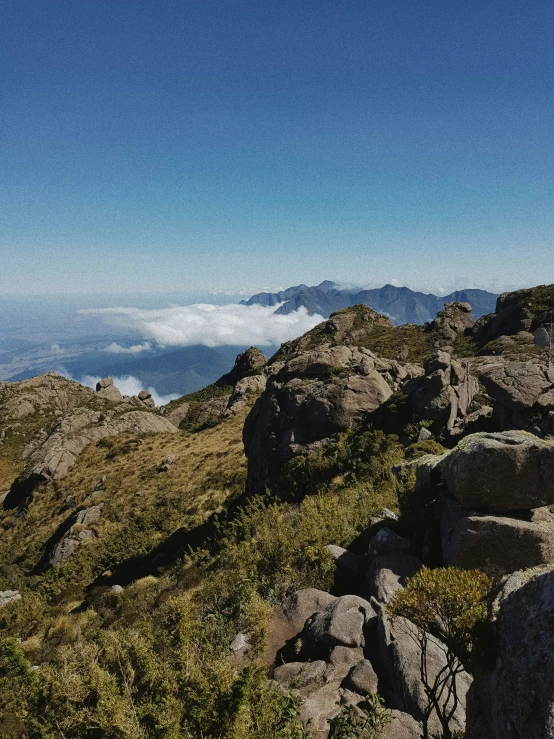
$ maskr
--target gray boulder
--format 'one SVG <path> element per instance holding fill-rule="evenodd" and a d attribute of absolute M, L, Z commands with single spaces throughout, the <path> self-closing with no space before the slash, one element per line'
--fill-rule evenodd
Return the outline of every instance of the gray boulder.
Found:
<path fill-rule="evenodd" d="M 468 513 L 453 501 L 449 501 L 443 511 L 441 527 L 443 555 L 445 564 L 468 569 L 479 569 L 492 577 L 500 577 L 520 569 L 533 567 L 554 561 L 554 522 L 550 520 L 529 521 L 518 518 L 503 516 L 494 516 L 476 512 Z"/>
<path fill-rule="evenodd" d="M 337 598 L 322 611 L 316 614 L 307 621 L 303 633 L 303 637 L 307 643 L 324 647 L 344 646 L 349 647 L 363 647 L 365 643 L 364 631 L 370 624 L 376 620 L 376 614 L 372 606 L 365 600 L 355 595 L 348 595 Z"/>
<path fill-rule="evenodd" d="M 333 557 L 336 568 L 336 578 L 344 593 L 346 588 L 350 588 L 345 592 L 357 592 L 367 562 L 367 558 L 362 555 L 358 555 L 336 545 L 328 545 L 323 548 Z"/>
<path fill-rule="evenodd" d="M 390 686 L 390 694 L 388 702 L 391 706 L 409 714 L 418 721 L 422 721 L 430 706 L 422 679 L 422 662 L 425 666 L 428 681 L 431 685 L 446 665 L 446 647 L 435 637 L 427 634 L 427 647 L 423 658 L 417 628 L 408 620 L 401 618 L 391 621 L 386 612 L 386 608 L 381 608 L 378 620 L 378 637 L 381 661 Z M 465 726 L 465 715 L 466 695 L 471 683 L 471 678 L 467 673 L 461 672 L 456 679 L 458 703 L 451 725 L 452 730 L 463 731 Z M 441 732 L 441 725 L 434 709 L 429 715 L 428 726 L 431 734 Z M 454 707 L 451 695 L 446 701 L 446 707 Z"/>
<path fill-rule="evenodd" d="M 354 666 L 348 675 L 343 686 L 352 691 L 361 695 L 371 695 L 378 692 L 378 678 L 370 661 L 364 658 Z"/>
<path fill-rule="evenodd" d="M 330 729 L 329 722 L 340 712 L 341 691 L 339 682 L 330 682 L 325 684 L 305 697 L 299 709 L 299 714 L 300 718 L 309 728 L 309 734 L 315 739 L 327 739 Z"/>
<path fill-rule="evenodd" d="M 326 681 L 336 680 L 341 681 L 346 677 L 352 668 L 360 662 L 364 658 L 363 649 L 360 647 L 354 648 L 350 648 L 342 646 L 336 646 L 331 651 L 328 658 L 325 676 Z"/>
<path fill-rule="evenodd" d="M 369 594 L 381 603 L 386 603 L 401 589 L 405 586 L 407 579 L 417 573 L 421 566 L 421 562 L 414 556 L 402 551 L 377 556 L 371 561 L 368 571 L 368 588 Z"/>
<path fill-rule="evenodd" d="M 327 668 L 326 662 L 322 660 L 318 660 L 313 662 L 293 662 L 285 664 L 275 668 L 274 673 L 274 679 L 287 688 L 298 688 L 302 695 L 307 695 L 323 685 L 326 681 L 324 676 Z"/>
<path fill-rule="evenodd" d="M 421 724 L 416 721 L 413 717 L 406 713 L 396 710 L 392 710 L 391 715 L 392 721 L 384 726 L 379 733 L 379 739 L 420 739 L 422 735 L 422 731 Z"/>
<path fill-rule="evenodd" d="M 503 512 L 515 510 L 528 510 L 554 504 L 554 443 L 542 440 L 523 431 L 508 431 L 492 434 L 486 433 L 474 434 L 461 441 L 456 448 L 442 459 L 439 465 L 442 476 L 450 491 L 463 506 L 482 510 Z"/>
<path fill-rule="evenodd" d="M 497 656 L 492 670 L 482 670 L 478 674 L 468 696 L 466 739 L 552 739 L 554 735 L 554 661 L 552 657 L 552 645 L 554 641 L 554 572 L 551 566 L 513 574 L 505 582 L 496 603 L 497 616 L 495 625 L 497 649 Z"/>
<path fill-rule="evenodd" d="M 283 606 L 283 611 L 287 619 L 292 625 L 296 629 L 296 633 L 300 632 L 304 626 L 305 622 L 312 616 L 323 611 L 330 605 L 335 602 L 336 598 L 327 592 L 313 588 L 306 588 L 297 591 L 287 598 Z"/>

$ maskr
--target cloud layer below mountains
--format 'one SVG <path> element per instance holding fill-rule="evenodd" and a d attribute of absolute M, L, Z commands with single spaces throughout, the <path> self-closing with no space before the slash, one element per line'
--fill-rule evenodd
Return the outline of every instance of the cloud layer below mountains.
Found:
<path fill-rule="evenodd" d="M 286 315 L 275 315 L 276 307 L 248 306 L 237 304 L 218 305 L 208 304 L 195 304 L 187 306 L 178 306 L 162 309 L 117 308 L 89 309 L 79 312 L 98 315 L 106 322 L 138 332 L 144 339 L 154 341 L 162 347 L 175 346 L 202 345 L 210 347 L 226 345 L 249 345 L 264 346 L 277 345 L 301 335 L 323 320 L 321 315 L 309 315 L 305 307 Z M 127 351 L 133 353 L 147 349 L 144 344 L 130 347 Z M 123 347 L 116 348 L 112 345 L 111 351 L 125 351 Z"/>

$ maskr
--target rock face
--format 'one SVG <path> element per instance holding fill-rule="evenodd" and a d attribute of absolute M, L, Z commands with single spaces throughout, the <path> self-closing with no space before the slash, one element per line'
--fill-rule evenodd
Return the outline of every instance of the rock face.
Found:
<path fill-rule="evenodd" d="M 472 315 L 472 308 L 469 303 L 461 302 L 451 302 L 445 304 L 444 310 L 440 311 L 430 325 L 430 329 L 437 335 L 437 340 L 439 347 L 453 344 L 459 335 L 463 335 L 470 332 L 474 325 L 475 321 Z"/>
<path fill-rule="evenodd" d="M 422 654 L 416 627 L 405 619 L 399 618 L 391 622 L 384 607 L 379 613 L 378 630 L 382 663 L 387 675 L 391 689 L 389 699 L 392 706 L 411 715 L 421 722 L 428 708 L 428 700 L 422 680 Z M 446 652 L 444 644 L 428 634 L 425 661 L 428 681 L 431 685 L 446 664 Z M 465 698 L 471 683 L 471 677 L 463 671 L 457 676 L 456 681 L 459 704 L 451 723 L 452 730 L 463 731 L 465 724 Z M 440 722 L 434 710 L 429 717 L 430 734 L 441 731 Z M 446 702 L 446 707 L 453 707 L 453 699 L 452 695 Z"/>
<path fill-rule="evenodd" d="M 377 358 L 370 350 L 338 346 L 326 346 L 315 350 L 299 352 L 283 363 L 273 365 L 266 389 L 256 403 L 246 421 L 243 438 L 248 459 L 248 476 L 247 487 L 250 492 L 259 492 L 275 484 L 283 467 L 294 455 L 311 453 L 336 434 L 359 424 L 365 415 L 372 412 L 391 396 L 393 387 L 408 374 L 397 362 Z"/>
<path fill-rule="evenodd" d="M 529 521 L 507 516 L 494 516 L 476 512 L 469 514 L 452 502 L 449 506 L 451 510 L 450 514 L 443 513 L 442 524 L 442 550 L 445 564 L 468 569 L 479 569 L 492 577 L 500 577 L 520 569 L 533 567 L 554 561 L 554 523 L 551 517 L 541 521 Z M 452 508 L 459 509 L 455 514 Z"/>
<path fill-rule="evenodd" d="M 495 625 L 497 649 L 497 655 L 493 670 L 483 670 L 477 676 L 468 697 L 467 730 L 466 739 L 522 739 L 526 737 L 537 739 L 552 739 L 554 735 L 554 663 L 552 659 L 552 644 L 554 640 L 554 573 L 551 566 L 534 570 L 514 573 L 505 583 L 496 602 L 497 616 Z"/>
<path fill-rule="evenodd" d="M 51 434 L 36 447 L 27 449 L 28 459 L 24 472 L 14 483 L 4 502 L 4 508 L 13 508 L 25 500 L 37 485 L 50 479 L 58 479 L 67 473 L 86 446 L 102 439 L 128 432 L 137 434 L 152 433 L 176 433 L 177 429 L 168 420 L 147 411 L 128 411 L 118 415 L 116 411 L 108 410 L 102 413 L 84 408 L 77 408 L 65 416 Z"/>
<path fill-rule="evenodd" d="M 215 384 L 221 387 L 229 386 L 234 387 L 240 380 L 253 375 L 259 375 L 267 363 L 267 358 L 258 348 L 251 347 L 237 356 L 232 370 L 217 380 Z"/>
<path fill-rule="evenodd" d="M 55 566 L 61 565 L 84 543 L 96 537 L 92 527 L 101 518 L 103 503 L 81 510 L 69 517 L 50 544 L 49 550 L 39 566 L 39 570 L 45 571 Z"/>
<path fill-rule="evenodd" d="M 522 331 L 532 332 L 545 320 L 549 308 L 554 307 L 554 287 L 545 285 L 532 288 L 501 294 L 497 299 L 495 313 L 485 318 L 476 329 L 475 333 L 482 343 L 493 340 L 504 335 L 514 335 Z"/>
<path fill-rule="evenodd" d="M 525 432 L 511 431 L 494 434 L 474 434 L 461 441 L 453 451 L 444 457 L 440 463 L 441 474 L 449 489 L 461 505 L 479 510 L 504 512 L 516 510 L 528 510 L 554 504 L 554 443 L 542 440 Z"/>
<path fill-rule="evenodd" d="M 404 391 L 408 395 L 412 409 L 418 418 L 432 421 L 437 429 L 444 429 L 448 432 L 452 432 L 456 424 L 461 422 L 468 414 L 473 399 L 479 390 L 478 379 L 470 374 L 468 363 L 454 359 L 447 351 L 440 350 L 426 361 L 424 367 L 424 375 L 405 384 Z"/>
<path fill-rule="evenodd" d="M 14 383 L 0 383 L 0 399 L 2 406 L 2 414 L 5 419 L 21 419 L 46 408 L 58 411 L 65 412 L 77 406 L 89 403 L 96 396 L 94 391 L 77 383 L 67 379 L 51 371 L 50 373 Z"/>

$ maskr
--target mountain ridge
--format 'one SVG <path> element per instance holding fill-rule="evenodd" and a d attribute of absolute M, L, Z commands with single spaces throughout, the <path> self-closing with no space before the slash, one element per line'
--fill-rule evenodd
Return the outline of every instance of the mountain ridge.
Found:
<path fill-rule="evenodd" d="M 244 305 L 278 306 L 275 312 L 280 315 L 292 313 L 302 307 L 306 308 L 310 314 L 319 314 L 326 318 L 336 311 L 359 304 L 363 304 L 390 317 L 395 325 L 401 325 L 407 323 L 422 324 L 432 320 L 445 304 L 451 302 L 466 302 L 471 304 L 475 318 L 494 312 L 498 295 L 479 289 L 458 290 L 443 296 L 438 296 L 388 284 L 380 288 L 365 289 L 353 288 L 340 289 L 335 282 L 327 280 L 316 286 L 297 285 L 276 293 L 261 292 L 240 303 Z"/>

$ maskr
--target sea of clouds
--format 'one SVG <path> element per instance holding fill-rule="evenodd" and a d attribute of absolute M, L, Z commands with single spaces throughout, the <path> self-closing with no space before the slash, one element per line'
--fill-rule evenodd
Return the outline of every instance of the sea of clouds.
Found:
<path fill-rule="evenodd" d="M 267 307 L 256 305 L 248 306 L 237 304 L 216 305 L 205 303 L 159 309 L 148 309 L 121 307 L 111 308 L 87 309 L 79 312 L 101 317 L 105 322 L 138 332 L 145 340 L 143 344 L 137 344 L 127 348 L 113 342 L 106 350 L 113 352 L 136 353 L 149 350 L 153 341 L 161 347 L 199 345 L 211 347 L 230 345 L 274 346 L 302 335 L 324 319 L 319 315 L 310 315 L 304 307 L 286 315 L 275 314 L 276 306 Z"/>

